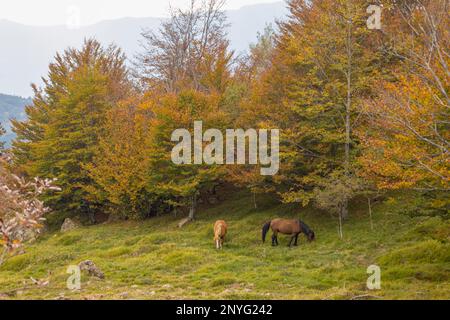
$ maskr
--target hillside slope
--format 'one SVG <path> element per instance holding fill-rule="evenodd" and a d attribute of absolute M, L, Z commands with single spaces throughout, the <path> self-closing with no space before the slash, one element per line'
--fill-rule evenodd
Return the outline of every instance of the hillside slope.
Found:
<path fill-rule="evenodd" d="M 87 227 L 63 234 L 59 233 L 45 235 L 42 239 L 25 249 L 26 253 L 10 258 L 0 269 L 0 298 L 29 298 L 144 299 L 216 298 L 221 299 L 353 299 L 376 298 L 435 299 L 450 298 L 450 223 L 440 218 L 411 217 L 399 214 L 399 202 L 391 201 L 374 207 L 374 228 L 372 232 L 364 206 L 354 208 L 351 220 L 344 227 L 344 240 L 338 240 L 336 221 L 311 209 L 303 210 L 278 204 L 268 199 L 258 199 L 260 209 L 253 209 L 251 198 L 242 192 L 214 207 L 201 208 L 197 220 L 182 229 L 176 228 L 180 217 L 167 216 L 140 222 L 125 222 Z M 277 216 L 300 217 L 316 232 L 317 240 L 307 244 L 302 236 L 299 247 L 287 248 L 287 236 L 280 236 L 280 247 L 272 247 L 270 241 L 261 242 L 261 226 L 266 221 Z M 92 259 L 107 276 L 102 281 L 83 274 L 81 291 L 72 292 L 66 289 L 67 267 L 86 259 Z M 212 227 L 215 219 L 225 218 L 229 224 L 229 235 L 222 251 L 214 250 Z M 372 291 L 366 290 L 366 269 L 371 263 L 381 266 L 381 290 Z M 47 286 L 40 287 L 32 283 L 30 277 L 50 280 Z"/>
<path fill-rule="evenodd" d="M 0 122 L 7 132 L 4 136 L 0 137 L 0 141 L 6 141 L 8 146 L 11 140 L 13 139 L 14 135 L 11 130 L 10 125 L 10 119 L 15 119 L 24 120 L 26 117 L 24 110 L 25 105 L 31 104 L 31 99 L 22 98 L 22 97 L 0 94 Z"/>

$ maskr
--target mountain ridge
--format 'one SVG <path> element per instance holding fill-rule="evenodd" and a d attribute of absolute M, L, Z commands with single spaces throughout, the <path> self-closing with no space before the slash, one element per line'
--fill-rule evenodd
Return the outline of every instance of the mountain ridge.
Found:
<path fill-rule="evenodd" d="M 157 29 L 164 17 L 124 17 L 118 19 L 104 20 L 94 24 L 83 26 L 77 29 L 68 29 L 65 25 L 47 26 L 31 26 L 4 19 L 0 20 L 0 43 L 6 44 L 2 50 L 0 57 L 0 92 L 20 96 L 29 96 L 33 94 L 29 83 L 42 84 L 41 77 L 46 75 L 48 67 L 56 52 L 59 52 L 70 46 L 80 47 L 84 38 L 94 37 L 104 44 L 114 43 L 123 49 L 128 59 L 132 59 L 140 49 L 139 45 L 140 35 L 143 29 Z M 244 6 L 239 9 L 225 11 L 231 25 L 228 30 L 231 48 L 238 53 L 246 51 L 250 43 L 256 41 L 257 32 L 263 30 L 266 24 L 272 23 L 286 15 L 287 10 L 284 2 L 273 2 Z"/>
<path fill-rule="evenodd" d="M 10 120 L 13 119 L 23 120 L 27 117 L 24 111 L 25 106 L 32 103 L 31 98 L 27 98 L 16 96 L 4 94 L 0 94 L 0 124 L 5 128 L 6 132 L 5 136 L 0 136 L 0 141 L 5 142 L 7 147 L 10 146 L 10 142 L 15 136 L 11 129 Z"/>

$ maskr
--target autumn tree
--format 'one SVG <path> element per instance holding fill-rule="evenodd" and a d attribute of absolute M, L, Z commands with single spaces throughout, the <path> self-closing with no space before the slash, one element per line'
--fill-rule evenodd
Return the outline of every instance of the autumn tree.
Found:
<path fill-rule="evenodd" d="M 355 179 L 354 158 L 358 150 L 358 143 L 353 128 L 358 125 L 362 101 L 371 94 L 371 85 L 378 75 L 380 59 L 372 39 L 376 34 L 366 28 L 367 6 L 365 1 L 349 0 L 332 1 L 331 0 L 310 1 L 289 1 L 290 18 L 279 25 L 280 33 L 276 39 L 276 46 L 269 71 L 261 76 L 261 83 L 256 86 L 253 94 L 253 113 L 262 125 L 281 128 L 280 175 L 274 179 L 274 184 L 285 202 L 293 202 L 306 205 L 317 200 L 318 190 L 324 190 L 328 182 L 333 181 L 330 177 L 344 174 L 347 180 Z M 347 201 L 350 197 L 345 196 L 340 215 L 344 218 L 348 217 Z"/>
<path fill-rule="evenodd" d="M 186 90 L 178 94 L 164 95 L 157 99 L 152 110 L 155 115 L 150 123 L 151 137 L 149 154 L 150 162 L 150 183 L 158 196 L 164 198 L 174 207 L 189 207 L 189 220 L 194 219 L 195 215 L 198 195 L 202 190 L 210 189 L 223 174 L 223 167 L 218 163 L 203 163 L 203 157 L 195 161 L 194 150 L 198 147 L 194 145 L 194 126 L 196 121 L 201 120 L 202 124 L 202 131 L 212 128 L 220 130 L 226 127 L 226 116 L 220 109 L 220 96 L 207 94 L 192 90 Z M 180 163 L 174 163 L 172 157 L 174 152 L 179 156 L 185 157 L 191 161 Z M 173 135 L 176 129 L 187 130 L 189 135 L 188 139 Z M 186 149 L 174 149 L 175 145 L 179 145 L 186 142 Z M 199 148 L 203 149 L 208 143 L 201 139 Z M 201 131 L 195 134 L 203 135 Z M 215 149 L 214 154 L 219 151 Z"/>
<path fill-rule="evenodd" d="M 55 60 L 50 64 L 48 77 L 44 79 L 43 90 L 33 86 L 35 94 L 32 105 L 26 107 L 27 120 L 23 122 L 13 121 L 13 129 L 18 136 L 13 144 L 16 165 L 29 176 L 37 176 L 49 178 L 57 178 L 57 184 L 64 190 L 60 193 L 45 197 L 46 205 L 51 205 L 54 209 L 67 212 L 89 214 L 92 221 L 92 213 L 99 204 L 92 202 L 87 189 L 94 182 L 85 168 L 92 160 L 99 143 L 99 136 L 104 129 L 107 111 L 127 96 L 129 89 L 125 59 L 120 49 L 114 46 L 104 48 L 96 40 L 88 39 L 80 50 L 70 48 L 55 56 Z"/>
<path fill-rule="evenodd" d="M 256 43 L 251 43 L 249 49 L 250 53 L 246 60 L 247 60 L 248 72 L 251 78 L 256 80 L 260 78 L 262 74 L 268 70 L 271 66 L 273 59 L 274 51 L 276 43 L 276 34 L 273 26 L 270 24 L 265 26 L 263 32 L 258 32 L 257 37 Z"/>
<path fill-rule="evenodd" d="M 233 77 L 233 81 L 229 88 L 229 92 L 234 91 L 233 100 L 235 108 L 232 111 L 231 117 L 237 127 L 244 128 L 267 129 L 268 125 L 263 118 L 265 114 L 263 107 L 256 98 L 262 93 L 258 90 L 265 90 L 263 86 L 263 81 L 265 76 L 272 67 L 273 57 L 275 50 L 276 33 L 271 25 L 267 25 L 264 29 L 264 31 L 257 34 L 257 41 L 249 46 L 249 54 L 240 59 Z M 257 208 L 256 194 L 274 193 L 275 189 L 272 176 L 262 176 L 260 172 L 260 164 L 249 164 L 245 165 L 227 166 L 227 172 L 226 179 L 238 187 L 247 189 L 252 193 L 254 209 Z M 248 141 L 246 141 L 247 147 L 248 149 Z"/>
<path fill-rule="evenodd" d="M 198 1 L 191 0 L 189 8 L 185 10 L 179 9 L 171 9 L 170 18 L 162 23 L 158 33 L 148 29 L 142 33 L 143 38 L 142 45 L 143 51 L 138 55 L 135 63 L 138 73 L 138 77 L 146 88 L 151 88 L 156 85 L 166 92 L 177 92 L 187 88 L 197 90 L 207 90 L 214 70 L 223 72 L 231 58 L 228 48 L 228 41 L 226 37 L 226 16 L 222 9 L 225 0 L 208 0 L 198 5 Z M 215 86 L 222 86 L 216 73 Z"/>
<path fill-rule="evenodd" d="M 187 10 L 171 9 L 171 18 L 161 24 L 159 32 L 147 31 L 143 33 L 143 50 L 134 62 L 134 71 L 141 84 L 141 92 L 133 92 L 133 97 L 120 102 L 106 112 L 106 119 L 103 131 L 99 135 L 99 142 L 92 161 L 83 166 L 94 183 L 85 187 L 92 202 L 103 203 L 110 212 L 124 218 L 145 218 L 168 208 L 190 207 L 190 219 L 194 217 L 197 199 L 199 192 L 214 185 L 220 175 L 217 166 L 199 165 L 184 165 L 174 164 L 171 159 L 171 152 L 176 143 L 170 139 L 174 129 L 185 128 L 191 130 L 195 120 L 202 120 L 206 128 L 212 126 L 220 129 L 228 120 L 226 109 L 233 104 L 233 94 L 228 91 L 232 80 L 232 54 L 229 50 L 225 32 L 226 20 L 222 10 L 223 2 L 212 0 L 199 5 L 193 0 Z"/>
<path fill-rule="evenodd" d="M 344 171 L 334 170 L 328 177 L 328 181 L 322 180 L 320 181 L 318 187 L 314 189 L 314 200 L 317 207 L 326 211 L 334 216 L 338 218 L 338 230 L 339 236 L 342 240 L 344 236 L 343 227 L 343 217 L 342 213 L 344 206 L 346 206 L 351 199 L 358 195 L 361 190 L 363 190 L 364 186 L 356 176 L 350 176 Z"/>
<path fill-rule="evenodd" d="M 371 129 L 358 132 L 365 147 L 360 159 L 365 177 L 375 182 L 379 188 L 387 190 L 396 189 L 415 189 L 432 191 L 436 193 L 448 193 L 450 177 L 449 130 L 449 67 L 449 1 L 422 1 L 394 2 L 390 7 L 390 19 L 386 24 L 386 54 L 397 58 L 399 62 L 395 69 L 395 78 L 390 81 L 379 81 L 376 86 L 378 95 L 366 102 L 367 126 Z M 448 196 L 446 200 L 439 202 L 441 207 L 448 204 Z"/>
<path fill-rule="evenodd" d="M 171 140 L 172 133 L 175 129 L 184 128 L 193 134 L 194 121 L 203 120 L 204 130 L 208 128 L 222 128 L 229 120 L 227 108 L 233 103 L 229 89 L 232 78 L 233 53 L 228 49 L 228 41 L 226 37 L 226 16 L 222 9 L 224 0 L 209 0 L 199 4 L 195 1 L 191 1 L 190 7 L 185 10 L 178 9 L 172 10 L 170 19 L 162 23 L 158 33 L 147 31 L 143 33 L 143 52 L 138 55 L 135 63 L 139 78 L 145 90 L 145 98 L 148 112 L 152 113 L 149 135 L 149 148 L 148 189 L 153 190 L 157 198 L 162 198 L 173 207 L 189 206 L 189 220 L 194 217 L 198 193 L 203 189 L 213 186 L 220 175 L 219 166 L 196 164 L 174 164 L 171 159 L 171 151 L 177 142 Z"/>
<path fill-rule="evenodd" d="M 152 173 L 148 168 L 149 150 L 146 145 L 149 135 L 151 116 L 146 108 L 138 98 L 130 98 L 119 103 L 107 112 L 104 131 L 100 134 L 98 149 L 95 151 L 93 161 L 85 166 L 89 175 L 95 183 L 87 188 L 94 202 L 103 203 L 105 208 L 112 214 L 122 218 L 145 218 L 151 214 L 155 200 L 148 183 L 149 177 Z"/>

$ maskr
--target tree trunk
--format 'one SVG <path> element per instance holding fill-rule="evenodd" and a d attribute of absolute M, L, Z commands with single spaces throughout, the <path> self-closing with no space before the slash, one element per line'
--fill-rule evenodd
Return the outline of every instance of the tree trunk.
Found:
<path fill-rule="evenodd" d="M 347 31 L 346 47 L 347 51 L 347 68 L 346 72 L 347 88 L 347 96 L 345 106 L 345 154 L 344 165 L 345 175 L 348 177 L 350 173 L 350 157 L 351 135 L 351 112 L 352 94 L 351 90 L 352 82 L 352 60 L 353 56 L 352 47 L 352 22 L 348 22 Z M 344 203 L 342 210 L 342 219 L 346 220 L 348 217 L 348 202 L 347 199 Z"/>
<path fill-rule="evenodd" d="M 196 194 L 195 194 L 191 196 L 191 203 L 189 211 L 188 217 L 183 219 L 178 223 L 178 227 L 180 228 L 187 224 L 195 219 L 196 200 Z"/>
<path fill-rule="evenodd" d="M 370 197 L 366 198 L 368 199 L 368 204 L 369 214 L 370 222 L 371 230 L 373 231 L 374 229 L 372 217 L 371 201 Z"/>
<path fill-rule="evenodd" d="M 342 240 L 343 238 L 343 216 L 342 218 L 344 208 L 344 204 L 342 203 L 339 204 L 338 217 L 338 234 L 340 239 Z"/>
<path fill-rule="evenodd" d="M 256 197 L 256 193 L 254 191 L 253 193 L 253 197 L 254 209 L 257 209 Z"/>
<path fill-rule="evenodd" d="M 343 210 L 341 210 L 341 212 L 339 214 L 339 236 L 342 241 L 343 238 L 343 233 L 342 218 L 342 214 Z"/>
<path fill-rule="evenodd" d="M 194 220 L 195 216 L 196 200 L 196 194 L 195 194 L 191 196 L 191 206 L 189 212 L 188 218 L 191 220 Z"/>
<path fill-rule="evenodd" d="M 341 215 L 341 216 L 343 220 L 347 220 L 348 218 L 348 202 L 349 201 L 345 200 L 342 208 Z"/>

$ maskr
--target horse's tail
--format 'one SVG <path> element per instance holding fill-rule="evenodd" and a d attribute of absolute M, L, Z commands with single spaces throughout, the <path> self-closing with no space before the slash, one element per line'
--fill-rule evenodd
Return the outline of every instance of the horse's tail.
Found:
<path fill-rule="evenodd" d="M 266 235 L 270 227 L 271 223 L 271 221 L 267 221 L 269 222 L 265 223 L 262 229 L 262 241 L 265 242 Z"/>

